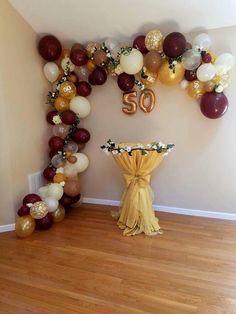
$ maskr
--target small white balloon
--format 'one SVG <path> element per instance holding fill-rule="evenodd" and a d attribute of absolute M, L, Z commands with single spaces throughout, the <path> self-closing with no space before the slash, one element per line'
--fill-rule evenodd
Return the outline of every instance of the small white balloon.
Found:
<path fill-rule="evenodd" d="M 209 81 L 214 78 L 214 77 L 216 73 L 215 67 L 210 63 L 207 63 L 203 64 L 198 68 L 196 73 L 198 80 L 204 82 Z"/>
<path fill-rule="evenodd" d="M 105 46 L 111 51 L 116 47 L 118 46 L 118 43 L 115 39 L 111 38 L 107 38 L 105 42 Z"/>
<path fill-rule="evenodd" d="M 77 159 L 76 163 L 72 164 L 76 167 L 78 173 L 80 173 L 84 171 L 88 168 L 89 163 L 89 159 L 88 159 L 87 155 L 86 155 L 83 153 L 77 153 L 73 154 Z"/>
<path fill-rule="evenodd" d="M 66 57 L 62 59 L 61 64 L 62 69 L 65 70 L 66 70 L 68 67 L 71 72 L 74 71 L 75 67 L 75 65 L 74 65 L 69 57 Z"/>
<path fill-rule="evenodd" d="M 198 35 L 194 38 L 193 42 L 193 46 L 194 48 L 198 48 L 203 51 L 206 51 L 210 48 L 211 44 L 211 40 L 209 35 L 205 33 L 202 33 Z"/>
<path fill-rule="evenodd" d="M 184 53 L 182 57 L 182 61 L 183 65 L 186 70 L 195 70 L 201 63 L 201 53 L 198 51 L 194 49 L 189 49 Z"/>
<path fill-rule="evenodd" d="M 235 60 L 234 56 L 232 54 L 228 53 L 224 53 L 219 56 L 218 57 L 215 62 L 216 71 L 219 72 L 219 68 L 222 72 L 221 68 L 222 69 L 224 69 L 225 73 L 220 73 L 223 74 L 225 74 L 234 66 Z"/>
<path fill-rule="evenodd" d="M 189 84 L 190 83 L 186 80 L 182 80 L 180 84 L 180 86 L 182 89 L 186 89 Z"/>
<path fill-rule="evenodd" d="M 59 69 L 56 63 L 52 62 L 49 62 L 45 64 L 43 69 L 45 77 L 46 77 L 48 81 L 52 83 L 56 81 L 59 75 Z"/>
<path fill-rule="evenodd" d="M 120 60 L 120 64 L 122 68 L 126 73 L 131 75 L 136 74 L 141 71 L 141 70 L 143 66 L 143 57 L 142 53 L 138 50 L 134 48 L 129 52 L 131 53 L 123 53 L 121 56 Z"/>
<path fill-rule="evenodd" d="M 43 186 L 38 189 L 38 193 L 37 194 L 43 199 L 45 199 L 48 195 L 48 185 L 44 186 Z"/>
<path fill-rule="evenodd" d="M 70 102 L 70 110 L 71 110 L 77 114 L 78 114 L 79 118 L 84 118 L 88 116 L 91 110 L 90 101 L 89 103 L 88 99 L 82 96 L 74 96 Z"/>
<path fill-rule="evenodd" d="M 74 177 L 78 174 L 78 171 L 76 166 L 75 165 L 68 162 L 67 162 L 64 168 L 64 172 L 65 176 L 69 178 Z"/>
<path fill-rule="evenodd" d="M 63 196 L 63 190 L 62 186 L 58 183 L 51 183 L 50 185 L 49 183 L 48 190 L 48 196 L 52 197 L 58 200 Z"/>
<path fill-rule="evenodd" d="M 52 197 L 46 197 L 44 200 L 44 201 L 47 205 L 48 209 L 48 212 L 53 212 L 58 208 L 59 204 L 58 200 Z"/>

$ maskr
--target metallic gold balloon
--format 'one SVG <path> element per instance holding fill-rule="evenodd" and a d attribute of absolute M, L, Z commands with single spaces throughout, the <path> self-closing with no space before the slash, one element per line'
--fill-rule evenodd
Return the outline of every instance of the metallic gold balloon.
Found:
<path fill-rule="evenodd" d="M 230 79 L 228 74 L 223 74 L 225 75 L 216 75 L 212 80 L 212 82 L 216 84 L 217 85 L 222 85 L 222 86 L 224 89 L 228 87 L 230 83 Z"/>
<path fill-rule="evenodd" d="M 174 67 L 174 69 L 171 69 L 168 61 L 164 61 L 159 69 L 158 74 L 158 76 L 162 84 L 169 85 L 169 86 L 178 84 L 183 80 L 184 76 L 185 70 L 182 64 L 183 63 L 177 62 L 177 63 Z"/>
<path fill-rule="evenodd" d="M 152 112 L 151 111 L 154 109 L 155 105 L 156 99 L 154 92 L 150 89 L 147 89 L 143 90 L 140 96 L 139 101 L 139 105 L 140 109 L 146 113 Z M 149 100 L 149 105 L 147 106 L 145 105 L 145 101 L 147 97 Z"/>
<path fill-rule="evenodd" d="M 35 228 L 35 220 L 30 216 L 32 215 L 24 215 L 24 216 L 17 218 L 16 223 L 15 229 L 17 237 L 24 238 L 30 235 L 34 232 Z"/>
<path fill-rule="evenodd" d="M 204 83 L 198 80 L 193 80 L 195 81 L 190 82 L 187 88 L 187 91 L 188 95 L 196 99 L 199 99 L 204 93 L 205 92 L 204 87 Z"/>
<path fill-rule="evenodd" d="M 157 73 L 151 72 L 149 71 L 144 67 L 140 76 L 140 80 L 146 87 L 150 87 L 154 85 L 156 81 L 157 77 Z"/>
<path fill-rule="evenodd" d="M 93 72 L 95 70 L 96 66 L 93 62 L 92 60 L 89 60 L 86 65 L 89 71 L 89 72 Z"/>
<path fill-rule="evenodd" d="M 146 35 L 145 40 L 145 44 L 146 48 L 150 51 L 157 51 L 161 49 L 162 43 L 163 41 L 163 37 L 162 33 L 158 30 L 152 30 Z"/>
<path fill-rule="evenodd" d="M 61 96 L 68 99 L 72 99 L 76 94 L 76 86 L 71 82 L 65 81 L 67 82 L 63 82 L 60 86 L 60 88 L 59 92 L 60 96 Z"/>
<path fill-rule="evenodd" d="M 31 206 L 30 211 L 30 215 L 35 219 L 40 219 L 45 217 L 48 213 L 48 209 L 46 203 L 42 201 L 38 201 L 40 202 L 36 202 Z"/>
<path fill-rule="evenodd" d="M 60 222 L 64 219 L 65 215 L 65 210 L 63 206 L 62 205 L 58 205 L 60 206 L 55 210 L 57 211 L 51 212 L 52 218 L 53 216 L 53 221 L 54 223 L 58 223 Z"/>
<path fill-rule="evenodd" d="M 137 96 L 137 92 L 136 91 L 132 91 L 130 92 L 125 92 L 123 95 L 123 102 L 128 108 L 127 107 L 123 107 L 122 110 L 124 113 L 129 114 L 134 114 L 137 110 L 137 105 L 136 101 L 131 98 L 133 98 Z"/>
<path fill-rule="evenodd" d="M 69 57 L 70 55 L 70 49 L 66 48 L 63 48 L 62 51 L 60 58 L 55 62 L 59 65 L 61 65 L 62 58 L 63 60 L 65 57 Z"/>
<path fill-rule="evenodd" d="M 62 173 L 56 173 L 56 174 L 53 178 L 53 182 L 55 183 L 59 183 L 65 181 L 66 181 L 66 176 Z"/>
<path fill-rule="evenodd" d="M 54 103 L 54 106 L 57 111 L 62 112 L 68 110 L 69 110 L 69 100 L 63 97 L 59 96 L 60 97 L 57 97 Z"/>

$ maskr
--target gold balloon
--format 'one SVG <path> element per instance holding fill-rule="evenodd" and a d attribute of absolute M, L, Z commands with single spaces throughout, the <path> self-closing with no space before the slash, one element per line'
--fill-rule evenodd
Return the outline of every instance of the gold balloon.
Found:
<path fill-rule="evenodd" d="M 140 80 L 146 87 L 150 87 L 154 85 L 156 81 L 157 77 L 157 73 L 151 72 L 149 71 L 144 67 L 140 76 Z"/>
<path fill-rule="evenodd" d="M 62 59 L 66 58 L 64 57 L 69 57 L 70 55 L 70 49 L 66 48 L 63 48 L 62 51 L 61 55 L 57 61 L 56 62 L 60 67 Z"/>
<path fill-rule="evenodd" d="M 122 110 L 124 113 L 129 114 L 134 114 L 137 110 L 137 105 L 136 101 L 131 98 L 136 98 L 137 94 L 137 92 L 135 91 L 130 91 L 132 92 L 127 92 L 123 93 L 123 104 L 124 104 L 129 107 L 123 107 Z"/>
<path fill-rule="evenodd" d="M 30 215 L 35 219 L 41 219 L 45 217 L 48 213 L 48 209 L 46 203 L 42 201 L 37 201 L 39 202 L 36 202 L 31 206 L 30 211 Z"/>
<path fill-rule="evenodd" d="M 89 42 L 86 47 L 86 51 L 89 58 L 92 57 L 96 50 L 100 49 L 100 47 L 101 47 L 99 43 L 93 42 Z"/>
<path fill-rule="evenodd" d="M 68 99 L 72 99 L 76 94 L 76 86 L 71 82 L 65 81 L 67 82 L 63 82 L 60 86 L 60 88 L 59 92 L 60 96 L 64 97 Z"/>
<path fill-rule="evenodd" d="M 204 87 L 204 83 L 198 80 L 193 80 L 195 81 L 190 82 L 187 88 L 187 91 L 188 95 L 196 99 L 199 99 L 204 93 L 205 92 Z"/>
<path fill-rule="evenodd" d="M 217 59 L 217 55 L 214 53 L 210 51 L 207 52 L 211 55 L 211 63 L 215 63 L 216 59 Z"/>
<path fill-rule="evenodd" d="M 157 51 L 161 49 L 162 44 L 163 40 L 163 36 L 161 32 L 158 30 L 153 30 L 149 32 L 148 33 L 145 38 L 145 44 L 146 48 L 150 51 Z"/>
<path fill-rule="evenodd" d="M 225 75 L 216 75 L 212 80 L 212 82 L 216 85 L 222 85 L 222 86 L 224 89 L 228 87 L 230 83 L 230 79 L 228 74 L 223 74 Z"/>
<path fill-rule="evenodd" d="M 57 211 L 51 212 L 52 218 L 53 216 L 53 221 L 54 223 L 58 223 L 60 222 L 64 219 L 65 215 L 65 210 L 63 206 L 62 205 L 58 205 L 60 206 L 55 210 Z"/>
<path fill-rule="evenodd" d="M 182 64 L 183 63 L 177 62 L 177 63 L 172 70 L 170 67 L 170 65 L 168 61 L 164 61 L 159 69 L 158 74 L 158 76 L 162 84 L 169 85 L 169 86 L 178 84 L 183 80 L 184 76 L 185 70 Z"/>
<path fill-rule="evenodd" d="M 89 71 L 89 72 L 93 72 L 95 70 L 96 66 L 93 62 L 92 60 L 89 60 L 86 65 Z"/>
<path fill-rule="evenodd" d="M 15 232 L 16 230 L 16 235 L 21 238 L 24 238 L 30 235 L 34 232 L 35 228 L 35 220 L 30 216 L 32 215 L 24 215 L 26 216 L 19 217 L 16 221 Z"/>
<path fill-rule="evenodd" d="M 151 112 L 154 108 L 155 106 L 156 98 L 154 92 L 150 89 L 147 89 L 143 90 L 140 96 L 139 101 L 139 105 L 140 109 L 146 113 L 147 113 Z M 147 107 L 145 104 L 145 99 L 148 98 L 149 100 L 149 104 Z"/>
<path fill-rule="evenodd" d="M 54 103 L 54 106 L 57 111 L 61 112 L 65 111 L 69 109 L 69 100 L 63 97 L 59 96 L 60 97 L 57 97 Z"/>
<path fill-rule="evenodd" d="M 204 83 L 204 89 L 206 92 L 210 92 L 213 91 L 214 87 L 215 87 L 215 83 L 211 81 L 208 81 Z"/>

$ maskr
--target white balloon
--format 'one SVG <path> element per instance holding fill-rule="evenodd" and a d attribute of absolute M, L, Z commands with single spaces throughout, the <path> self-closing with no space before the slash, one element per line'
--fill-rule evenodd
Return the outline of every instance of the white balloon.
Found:
<path fill-rule="evenodd" d="M 48 195 L 48 185 L 44 186 L 43 186 L 38 189 L 38 193 L 37 194 L 43 199 L 45 199 Z"/>
<path fill-rule="evenodd" d="M 64 168 L 64 172 L 65 176 L 69 178 L 71 177 L 75 177 L 78 173 L 77 167 L 75 165 L 68 162 L 67 162 Z"/>
<path fill-rule="evenodd" d="M 199 48 L 203 51 L 205 51 L 209 49 L 211 45 L 211 40 L 209 35 L 205 33 L 202 33 L 198 35 L 194 38 L 193 43 L 193 47 Z"/>
<path fill-rule="evenodd" d="M 89 163 L 89 159 L 88 159 L 87 155 L 86 155 L 83 153 L 77 153 L 73 154 L 77 159 L 76 163 L 72 164 L 76 167 L 78 173 L 80 173 L 84 171 L 88 168 Z"/>
<path fill-rule="evenodd" d="M 143 65 L 143 57 L 142 53 L 138 50 L 134 48 L 133 48 L 130 53 L 124 54 L 124 52 L 121 56 L 120 60 L 120 64 L 122 68 L 127 74 L 131 74 L 132 75 L 137 73 L 142 69 Z"/>
<path fill-rule="evenodd" d="M 53 82 L 55 82 L 57 79 L 59 75 L 59 69 L 56 63 L 52 62 L 49 62 L 45 64 L 43 70 L 44 74 L 48 81 Z"/>
<path fill-rule="evenodd" d="M 115 39 L 111 38 L 107 38 L 105 42 L 105 46 L 111 51 L 116 47 L 118 46 L 118 43 Z"/>
<path fill-rule="evenodd" d="M 44 200 L 44 201 L 47 205 L 48 209 L 48 212 L 53 212 L 58 208 L 59 204 L 58 200 L 52 197 L 46 197 Z"/>
<path fill-rule="evenodd" d="M 58 183 L 51 183 L 48 187 L 48 196 L 52 197 L 58 200 L 63 196 L 63 190 L 62 186 Z"/>
<path fill-rule="evenodd" d="M 228 53 L 224 53 L 217 57 L 214 66 L 215 64 L 217 74 L 225 74 L 234 66 L 235 60 L 234 56 L 232 54 Z M 217 73 L 219 72 L 225 72 L 223 73 Z"/>
<path fill-rule="evenodd" d="M 70 71 L 74 71 L 75 67 L 75 65 L 74 65 L 69 57 L 64 57 L 66 58 L 63 58 L 61 62 L 61 66 L 63 70 L 66 70 L 67 68 L 68 67 Z"/>
<path fill-rule="evenodd" d="M 198 68 L 196 73 L 198 80 L 203 82 L 210 81 L 215 76 L 216 72 L 215 67 L 210 63 L 206 63 L 204 64 L 203 64 Z"/>
<path fill-rule="evenodd" d="M 201 63 L 201 53 L 198 51 L 194 49 L 190 49 L 185 52 L 182 57 L 182 61 L 183 65 L 186 70 L 195 70 Z"/>
<path fill-rule="evenodd" d="M 91 107 L 89 102 L 87 98 L 80 96 L 74 96 L 70 102 L 70 110 L 71 110 L 80 116 L 78 117 L 80 118 L 84 118 L 88 116 L 91 110 Z"/>
<path fill-rule="evenodd" d="M 186 89 L 189 84 L 190 83 L 186 80 L 182 80 L 180 84 L 180 86 L 182 89 Z"/>

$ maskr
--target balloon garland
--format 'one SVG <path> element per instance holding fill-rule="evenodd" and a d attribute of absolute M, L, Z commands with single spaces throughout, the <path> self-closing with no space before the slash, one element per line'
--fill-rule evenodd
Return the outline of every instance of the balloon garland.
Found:
<path fill-rule="evenodd" d="M 48 92 L 47 102 L 51 107 L 46 116 L 47 122 L 52 125 L 53 136 L 48 140 L 50 162 L 43 172 L 43 176 L 49 183 L 39 189 L 37 194 L 29 194 L 24 197 L 22 204 L 17 213 L 19 217 L 16 222 L 16 235 L 23 238 L 32 234 L 35 229 L 47 230 L 55 223 L 63 221 L 66 209 L 80 200 L 80 183 L 78 174 L 86 170 L 89 164 L 88 156 L 81 152 L 90 138 L 90 134 L 88 130 L 79 127 L 80 119 L 84 119 L 89 115 L 91 107 L 87 97 L 92 93 L 92 86 L 105 84 L 108 75 L 116 78 L 118 86 L 123 93 L 123 102 L 125 106 L 121 110 L 127 114 L 134 114 L 137 109 L 137 91 L 133 90 L 136 86 L 141 92 L 138 103 L 140 108 L 143 112 L 148 113 L 152 111 L 156 101 L 154 92 L 150 89 L 158 79 L 162 84 L 172 86 L 180 84 L 181 88 L 186 89 L 188 95 L 200 101 L 200 110 L 207 118 L 214 119 L 221 117 L 228 109 L 228 100 L 223 92 L 229 85 L 229 70 L 234 66 L 234 57 L 229 53 L 224 53 L 217 57 L 214 53 L 210 51 L 211 40 L 208 34 L 202 33 L 195 37 L 192 44 L 188 43 L 184 35 L 178 32 L 173 32 L 164 37 L 159 30 L 153 30 L 144 35 L 137 36 L 134 40 L 132 45 L 127 45 L 117 42 L 114 38 L 109 38 L 102 43 L 90 42 L 85 46 L 79 43 L 74 44 L 70 49 L 63 49 L 60 42 L 55 36 L 49 35 L 42 37 L 38 44 L 38 52 L 46 62 L 43 68 L 44 74 L 48 81 L 52 83 L 52 90 Z M 147 97 L 149 105 L 145 103 Z"/>

